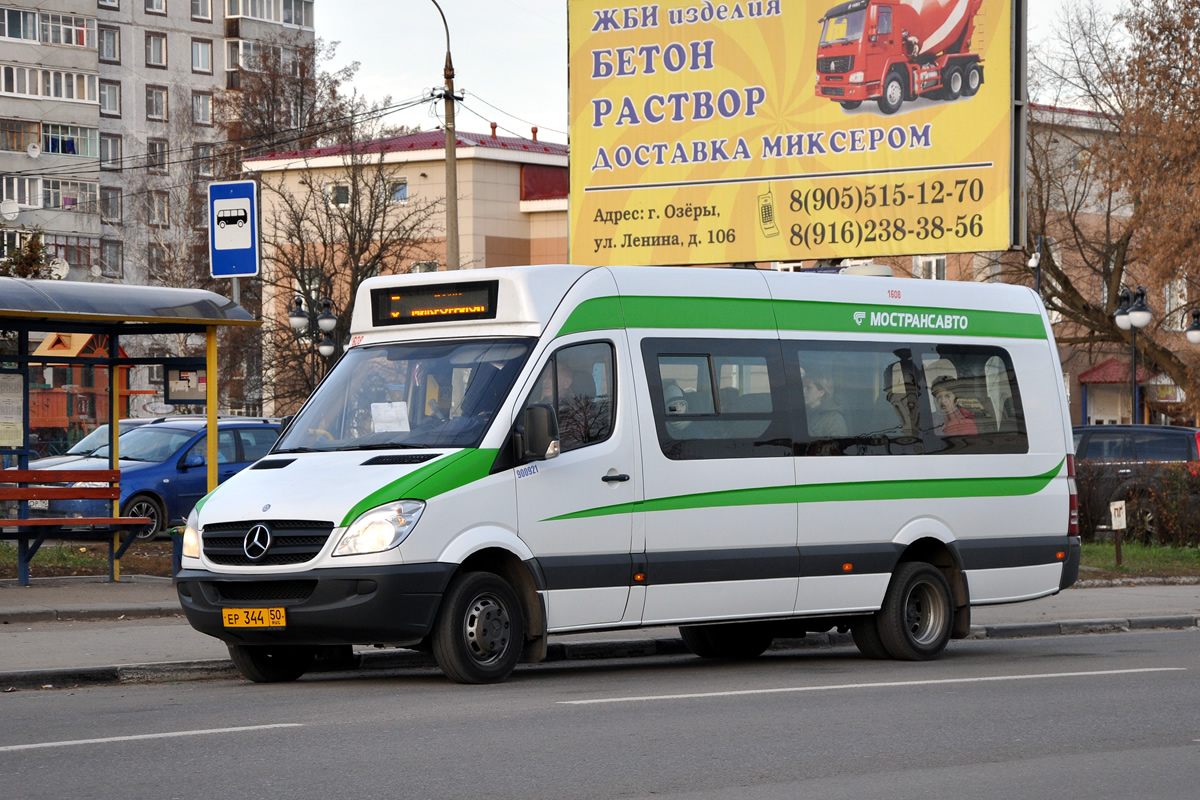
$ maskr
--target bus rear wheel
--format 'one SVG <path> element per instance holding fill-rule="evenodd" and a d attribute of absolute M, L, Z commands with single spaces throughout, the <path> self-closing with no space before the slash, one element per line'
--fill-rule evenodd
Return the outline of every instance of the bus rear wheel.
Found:
<path fill-rule="evenodd" d="M 904 562 L 899 565 L 892 578 L 881 609 L 876 618 L 879 637 L 885 649 L 894 659 L 915 661 L 932 659 L 942 652 L 950 638 L 953 626 L 953 606 L 949 584 L 940 571 L 932 565 L 921 562 Z"/>
<path fill-rule="evenodd" d="M 696 655 L 703 658 L 746 660 L 756 658 L 768 649 L 774 640 L 774 633 L 766 623 L 732 623 L 727 624 L 682 626 L 679 630 L 685 646 Z"/>
<path fill-rule="evenodd" d="M 432 648 L 435 659 L 446 676 L 459 683 L 474 684 L 502 682 L 510 675 L 519 660 L 524 638 L 524 622 L 517 594 L 504 579 L 490 572 L 471 572 L 454 580 L 444 599 L 433 629 Z"/>

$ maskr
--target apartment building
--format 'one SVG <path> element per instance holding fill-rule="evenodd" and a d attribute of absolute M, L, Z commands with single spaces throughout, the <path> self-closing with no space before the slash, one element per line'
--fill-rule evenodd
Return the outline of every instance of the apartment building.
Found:
<path fill-rule="evenodd" d="M 175 270 L 182 257 L 197 259 L 206 243 L 204 189 L 214 175 L 213 157 L 224 133 L 214 114 L 215 97 L 225 88 L 237 88 L 239 71 L 253 68 L 262 51 L 285 41 L 305 46 L 313 43 L 314 0 L 0 0 L 0 200 L 6 201 L 1 257 L 40 227 L 50 255 L 71 280 L 119 280 L 134 284 L 172 283 L 186 273 Z"/>

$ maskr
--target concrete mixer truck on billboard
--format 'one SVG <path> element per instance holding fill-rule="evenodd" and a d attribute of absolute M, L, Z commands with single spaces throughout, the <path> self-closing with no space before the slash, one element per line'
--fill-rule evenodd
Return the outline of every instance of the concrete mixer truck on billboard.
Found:
<path fill-rule="evenodd" d="M 817 63 L 817 95 L 839 102 L 847 110 L 858 108 L 864 100 L 875 100 L 882 114 L 896 114 L 904 101 L 923 97 L 942 101 L 974 96 L 983 82 L 982 57 L 970 50 L 981 0 L 850 0 L 832 7 L 820 21 L 821 34 Z"/>

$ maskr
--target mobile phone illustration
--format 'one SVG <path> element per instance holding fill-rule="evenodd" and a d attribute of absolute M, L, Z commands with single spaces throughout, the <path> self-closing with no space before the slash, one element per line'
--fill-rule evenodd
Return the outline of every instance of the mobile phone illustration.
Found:
<path fill-rule="evenodd" d="M 773 199 L 770 187 L 768 187 L 767 191 L 763 194 L 758 195 L 758 214 L 760 227 L 764 236 L 770 238 L 778 235 L 780 232 L 775 220 L 775 216 Z"/>

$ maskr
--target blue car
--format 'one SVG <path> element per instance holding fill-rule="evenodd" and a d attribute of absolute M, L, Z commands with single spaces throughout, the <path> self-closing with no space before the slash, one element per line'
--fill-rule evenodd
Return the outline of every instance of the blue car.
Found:
<path fill-rule="evenodd" d="M 122 516 L 150 517 L 154 522 L 138 536 L 149 540 L 174 525 L 183 523 L 197 501 L 207 493 L 207 443 L 205 418 L 165 419 L 122 433 L 119 444 L 120 495 L 120 512 Z M 247 417 L 231 417 L 218 420 L 218 483 L 223 482 L 268 453 L 280 433 L 279 420 Z M 49 517 L 104 516 L 111 514 L 110 500 L 51 500 L 41 513 Z M 49 469 L 107 469 L 109 449 L 106 444 L 89 457 L 55 466 Z"/>

